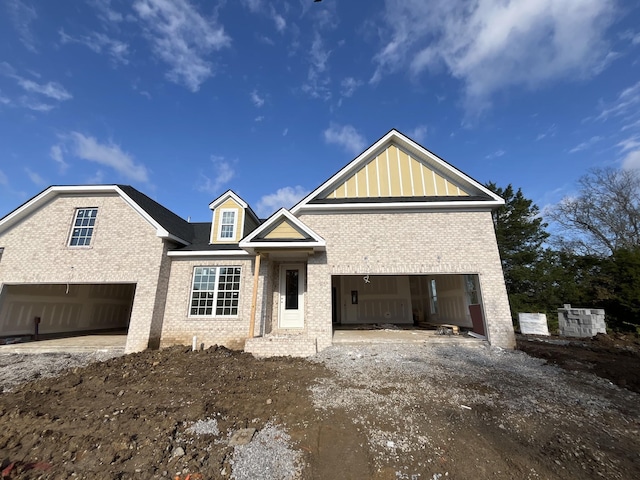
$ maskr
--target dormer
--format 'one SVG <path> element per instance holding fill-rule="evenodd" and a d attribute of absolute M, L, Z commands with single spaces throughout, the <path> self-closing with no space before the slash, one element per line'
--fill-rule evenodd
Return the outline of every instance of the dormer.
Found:
<path fill-rule="evenodd" d="M 213 214 L 211 231 L 210 244 L 236 244 L 247 234 L 254 230 L 261 223 L 256 215 L 246 202 L 231 190 L 229 190 L 212 202 L 209 206 Z"/>

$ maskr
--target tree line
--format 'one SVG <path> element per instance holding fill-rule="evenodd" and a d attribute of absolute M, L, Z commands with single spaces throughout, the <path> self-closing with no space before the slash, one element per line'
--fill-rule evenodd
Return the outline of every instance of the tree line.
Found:
<path fill-rule="evenodd" d="M 615 330 L 640 332 L 640 175 L 635 171 L 610 168 L 592 169 L 578 180 L 577 194 L 566 197 L 543 213 L 533 201 L 525 197 L 519 188 L 516 192 L 511 184 L 503 189 L 490 181 L 486 186 L 505 200 L 505 205 L 492 212 L 512 315 L 515 322 L 519 312 L 546 312 L 551 328 L 557 320 L 557 309 L 566 304 L 589 308 L 605 308 L 607 327 Z"/>

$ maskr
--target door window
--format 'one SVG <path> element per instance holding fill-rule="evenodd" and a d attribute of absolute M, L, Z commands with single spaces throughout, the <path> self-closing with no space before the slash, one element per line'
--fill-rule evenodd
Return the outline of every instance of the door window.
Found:
<path fill-rule="evenodd" d="M 299 286 L 299 274 L 298 269 L 285 270 L 285 309 L 290 310 L 298 310 Z"/>

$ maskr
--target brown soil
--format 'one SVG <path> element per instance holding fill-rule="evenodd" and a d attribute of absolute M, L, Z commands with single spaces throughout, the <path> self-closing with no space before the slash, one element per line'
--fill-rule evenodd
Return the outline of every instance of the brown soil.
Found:
<path fill-rule="evenodd" d="M 531 336 L 517 336 L 517 348 L 532 356 L 539 357 L 568 370 L 593 373 L 609 380 L 616 385 L 640 393 L 640 337 L 630 334 L 617 334 L 609 335 L 599 334 L 592 338 L 574 339 L 555 337 Z"/>
<path fill-rule="evenodd" d="M 3 478 L 102 479 L 186 479 L 197 480 L 231 478 L 233 450 L 226 442 L 226 435 L 246 426 L 261 429 L 270 423 L 283 426 L 291 436 L 293 448 L 304 453 L 304 479 L 447 480 L 451 479 L 640 478 L 640 423 L 636 395 L 576 377 L 561 378 L 592 400 L 576 403 L 575 411 L 543 396 L 535 397 L 533 409 L 526 403 L 544 384 L 503 372 L 524 354 L 498 352 L 477 360 L 458 349 L 433 350 L 433 368 L 416 348 L 384 347 L 378 351 L 366 350 L 345 358 L 353 364 L 346 375 L 321 363 L 292 358 L 256 359 L 249 355 L 216 347 L 199 353 L 183 347 L 134 354 L 71 370 L 56 378 L 42 378 L 0 395 L 0 474 Z M 215 417 L 221 436 L 190 435 L 187 428 L 195 422 Z M 312 389 L 320 388 L 346 407 L 314 408 Z M 366 396 L 374 398 L 377 407 L 361 408 L 358 401 Z M 374 371 L 376 380 L 364 380 L 358 368 Z M 503 366 L 499 369 L 486 357 L 495 354 Z M 451 371 L 443 369 L 463 360 L 468 364 Z M 416 372 L 429 381 L 428 386 L 410 375 Z M 411 432 L 409 445 L 402 440 L 402 432 Z M 375 432 L 388 432 L 389 436 L 377 438 Z M 556 409 L 566 411 L 559 422 Z M 383 355 L 394 352 L 394 363 Z M 577 402 L 569 395 L 561 401 Z M 521 368 L 532 369 L 530 360 Z M 385 371 L 393 375 L 387 382 Z M 471 367 L 475 375 L 464 372 Z"/>

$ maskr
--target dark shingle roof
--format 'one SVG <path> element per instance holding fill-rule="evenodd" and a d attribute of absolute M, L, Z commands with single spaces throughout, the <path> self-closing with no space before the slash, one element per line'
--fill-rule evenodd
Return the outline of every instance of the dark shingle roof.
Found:
<path fill-rule="evenodd" d="M 119 188 L 146 212 L 157 222 L 172 235 L 187 242 L 192 242 L 194 239 L 194 225 L 183 219 L 168 209 L 131 186 L 127 185 L 118 185 Z"/>

